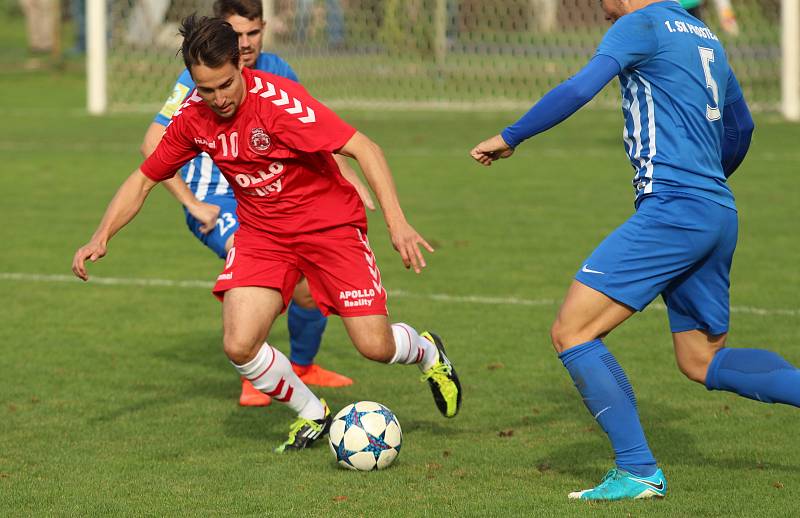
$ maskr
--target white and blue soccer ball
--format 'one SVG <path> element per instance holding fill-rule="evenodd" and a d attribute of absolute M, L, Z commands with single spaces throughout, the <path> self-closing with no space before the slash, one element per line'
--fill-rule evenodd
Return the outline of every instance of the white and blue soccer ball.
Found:
<path fill-rule="evenodd" d="M 369 401 L 360 401 L 347 406 L 337 413 L 333 419 L 329 434 L 329 445 L 336 458 L 338 464 L 349 469 L 367 471 L 387 468 L 399 454 L 402 441 L 402 431 L 399 423 L 394 414 L 386 407 L 378 403 Z"/>

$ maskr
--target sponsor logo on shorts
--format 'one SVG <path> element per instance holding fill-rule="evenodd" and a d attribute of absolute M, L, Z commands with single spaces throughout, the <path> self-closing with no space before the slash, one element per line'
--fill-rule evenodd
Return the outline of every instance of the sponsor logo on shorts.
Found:
<path fill-rule="evenodd" d="M 224 273 L 219 275 L 217 278 L 218 281 L 227 280 L 231 280 L 233 276 L 233 272 L 227 272 L 229 273 Z"/>
<path fill-rule="evenodd" d="M 376 291 L 373 289 L 359 289 L 357 290 L 350 290 L 340 291 L 339 300 L 343 301 L 344 307 L 354 307 L 371 306 L 376 295 Z"/>
<path fill-rule="evenodd" d="M 604 272 L 591 269 L 588 266 L 588 264 L 586 264 L 582 267 L 581 271 L 585 273 L 604 275 Z"/>

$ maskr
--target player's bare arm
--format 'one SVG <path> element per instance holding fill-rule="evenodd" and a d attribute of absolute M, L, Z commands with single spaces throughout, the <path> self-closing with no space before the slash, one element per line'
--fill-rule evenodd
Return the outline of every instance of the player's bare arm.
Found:
<path fill-rule="evenodd" d="M 199 230 L 205 235 L 215 228 L 219 214 L 219 207 L 215 205 L 206 203 L 196 198 L 194 194 L 180 176 L 176 175 L 162 183 L 172 196 L 186 208 L 192 216 L 202 223 Z M 154 151 L 163 137 L 166 127 L 156 122 L 152 122 L 146 132 L 140 150 L 144 158 L 149 157 Z"/>
<path fill-rule="evenodd" d="M 358 174 L 351 166 L 346 157 L 338 154 L 333 154 L 333 157 L 337 164 L 344 178 L 353 185 L 362 201 L 367 208 L 373 211 L 376 209 L 375 205 L 368 187 L 362 182 Z"/>
<path fill-rule="evenodd" d="M 149 193 L 156 183 L 144 175 L 140 169 L 136 169 L 121 186 L 109 204 L 99 225 L 89 242 L 77 250 L 73 259 L 72 270 L 75 275 L 85 281 L 89 279 L 85 264 L 86 259 L 95 262 L 106 254 L 108 241 L 123 227 L 133 219 L 140 209 Z"/>
<path fill-rule="evenodd" d="M 473 159 L 485 166 L 489 166 L 496 160 L 510 157 L 514 153 L 514 149 L 509 146 L 502 137 L 498 134 L 480 143 L 473 148 L 470 153 Z"/>
<path fill-rule="evenodd" d="M 430 252 L 435 251 L 417 232 L 407 221 L 400 206 L 393 178 L 387 162 L 380 147 L 360 132 L 356 132 L 342 148 L 339 153 L 356 159 L 363 172 L 366 179 L 375 194 L 382 209 L 387 226 L 389 230 L 393 245 L 400 254 L 404 265 L 408 268 L 413 268 L 416 273 L 420 273 L 426 265 L 423 255 L 419 247 L 421 245 Z"/>

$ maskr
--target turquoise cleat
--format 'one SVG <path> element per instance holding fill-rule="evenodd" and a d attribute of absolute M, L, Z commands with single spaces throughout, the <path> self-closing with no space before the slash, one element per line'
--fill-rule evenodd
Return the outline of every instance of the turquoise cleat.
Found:
<path fill-rule="evenodd" d="M 598 501 L 607 501 L 629 499 L 662 498 L 666 496 L 667 482 L 660 468 L 650 477 L 637 477 L 623 470 L 612 468 L 605 476 L 599 485 L 592 489 L 573 492 L 567 496 L 571 499 Z"/>

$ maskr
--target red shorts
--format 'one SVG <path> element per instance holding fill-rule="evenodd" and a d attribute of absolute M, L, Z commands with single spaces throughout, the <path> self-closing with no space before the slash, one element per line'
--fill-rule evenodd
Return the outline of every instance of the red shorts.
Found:
<path fill-rule="evenodd" d="M 286 236 L 277 236 L 270 234 L 239 229 L 235 235 L 234 247 L 229 251 L 223 272 L 219 275 L 212 291 L 221 301 L 226 291 L 236 287 L 255 286 L 277 289 L 283 295 L 284 306 L 288 305 L 297 283 L 303 275 L 307 278 L 312 296 L 324 315 L 331 313 L 346 317 L 370 315 L 387 315 L 386 292 L 381 283 L 381 276 L 365 233 L 353 226 L 345 226 L 325 231 Z"/>

